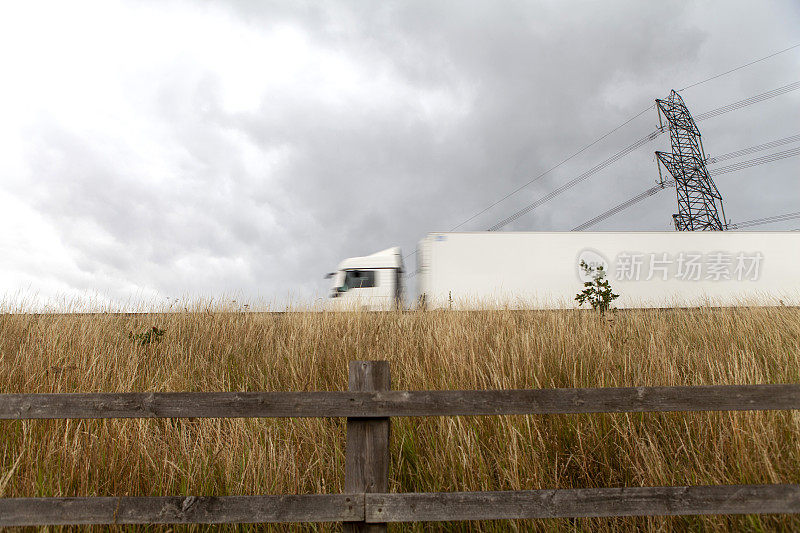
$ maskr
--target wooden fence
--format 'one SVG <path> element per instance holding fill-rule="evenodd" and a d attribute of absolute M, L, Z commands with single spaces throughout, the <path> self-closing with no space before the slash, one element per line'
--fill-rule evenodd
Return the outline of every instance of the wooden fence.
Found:
<path fill-rule="evenodd" d="M 0 419 L 145 418 L 347 417 L 345 494 L 223 496 L 0 498 L 0 526 L 91 524 L 259 523 L 274 522 L 343 522 L 347 531 L 385 531 L 387 523 L 399 522 L 578 517 L 732 514 L 800 513 L 800 485 L 751 485 L 605 488 L 480 492 L 417 493 L 388 493 L 390 417 L 690 411 L 800 410 L 800 384 L 674 387 L 469 391 L 391 391 L 388 361 L 351 361 L 349 368 L 349 392 L 100 393 L 74 394 L 0 394 Z"/>

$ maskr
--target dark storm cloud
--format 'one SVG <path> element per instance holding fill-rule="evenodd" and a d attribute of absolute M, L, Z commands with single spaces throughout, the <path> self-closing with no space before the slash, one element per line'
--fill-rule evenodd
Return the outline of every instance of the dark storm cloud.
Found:
<path fill-rule="evenodd" d="M 434 139 L 426 122 L 410 123 L 406 116 L 363 116 L 356 111 L 349 117 L 306 116 L 323 130 L 331 119 L 343 130 L 333 145 L 305 133 L 293 141 L 303 146 L 300 152 L 317 156 L 307 158 L 308 178 L 318 177 L 317 187 L 324 192 L 354 181 L 368 183 L 364 195 L 387 207 L 383 219 L 408 221 L 392 232 L 397 238 L 374 243 L 408 241 L 430 230 L 448 229 L 522 182 L 540 173 L 606 129 L 621 122 L 679 83 L 685 83 L 709 35 L 696 15 L 680 4 L 650 5 L 632 11 L 627 3 L 534 6 L 529 3 L 485 4 L 403 3 L 386 5 L 377 10 L 360 12 L 357 5 L 339 6 L 321 15 L 316 13 L 315 20 L 348 20 L 349 33 L 319 30 L 328 46 L 344 47 L 379 64 L 388 65 L 412 85 L 446 91 L 464 90 L 470 94 L 470 113 L 458 117 L 444 138 Z M 482 229 L 627 144 L 652 131 L 657 119 L 654 111 L 634 124 L 633 136 L 624 131 L 602 152 L 594 151 L 567 166 L 571 172 L 557 172 L 465 228 Z M 602 193 L 589 183 L 559 207 L 529 216 L 513 226 L 517 229 L 568 229 L 582 220 Z M 647 174 L 629 187 L 634 193 L 650 185 L 653 177 L 652 150 L 666 148 L 661 141 L 647 147 L 626 171 Z M 349 216 L 357 225 L 363 212 L 343 213 L 334 202 L 314 211 L 346 229 Z M 380 189 L 396 187 L 398 179 L 412 194 L 407 203 L 387 202 Z M 349 248 L 366 250 L 374 235 L 385 235 L 383 228 L 371 226 L 368 236 L 359 231 Z M 270 127 L 253 116 L 249 132 Z M 709 61 L 704 73 L 714 73 L 715 63 Z M 568 211 L 552 221 L 553 211 Z M 318 23 L 318 28 L 333 28 L 335 24 Z M 663 229 L 659 226 L 645 223 L 644 229 Z M 622 93 L 610 102 L 607 94 Z M 335 150 L 338 158 L 330 158 L 329 150 Z M 727 28 L 732 39 L 735 28 Z M 730 100 L 739 96 L 732 90 Z"/>
<path fill-rule="evenodd" d="M 99 275 L 111 294 L 124 294 L 113 279 L 163 294 L 241 292 L 286 300 L 288 294 L 307 300 L 322 293 L 321 275 L 343 258 L 401 244 L 407 254 L 426 232 L 448 230 L 662 97 L 670 91 L 800 40 L 797 9 L 789 3 L 756 8 L 747 3 L 718 10 L 679 3 L 511 2 L 268 3 L 239 1 L 228 4 L 227 12 L 248 30 L 267 34 L 289 27 L 300 32 L 320 59 L 316 66 L 336 69 L 336 58 L 346 58 L 364 89 L 349 87 L 340 95 L 315 72 L 299 71 L 296 78 L 264 87 L 257 106 L 243 110 L 226 107 L 222 74 L 178 68 L 152 81 L 154 98 L 146 106 L 166 148 L 151 151 L 101 134 L 88 135 L 45 116 L 36 128 L 30 166 L 38 181 L 25 193 L 41 215 L 51 221 L 79 270 L 63 277 L 71 287 L 90 290 Z M 667 148 L 664 136 L 547 205 L 515 222 L 506 229 L 566 230 L 652 185 L 657 174 L 652 151 Z M 482 230 L 655 129 L 658 116 L 654 110 L 460 229 Z M 719 153 L 793 134 L 798 98 L 791 94 L 779 102 L 703 124 L 705 147 Z M 799 64 L 795 54 L 684 93 L 695 114 L 791 82 Z M 766 169 L 777 193 L 754 191 L 752 183 L 720 178 L 719 186 L 739 220 L 788 211 L 800 196 L 792 162 Z M 668 229 L 675 193 L 668 191 L 597 229 Z M 174 4 L 202 11 L 208 3 Z M 270 67 L 252 63 L 253 72 Z"/>

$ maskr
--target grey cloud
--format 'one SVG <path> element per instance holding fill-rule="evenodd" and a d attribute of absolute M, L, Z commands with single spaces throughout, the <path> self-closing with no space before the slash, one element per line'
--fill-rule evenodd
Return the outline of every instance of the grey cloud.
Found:
<path fill-rule="evenodd" d="M 376 77 L 387 76 L 407 89 L 402 99 L 374 94 L 376 103 L 347 101 L 339 105 L 308 97 L 315 89 L 306 85 L 291 93 L 268 91 L 255 112 L 227 112 L 221 103 L 219 80 L 212 73 L 197 79 L 177 73 L 161 81 L 153 117 L 169 126 L 169 139 L 183 150 L 168 174 L 154 181 L 122 166 L 106 149 L 58 124 L 41 123 L 39 152 L 31 163 L 42 180 L 32 192 L 35 205 L 55 223 L 88 277 L 71 282 L 88 288 L 92 275 L 102 271 L 169 295 L 184 289 L 309 296 L 322 293 L 321 275 L 345 256 L 365 254 L 400 243 L 408 253 L 424 233 L 449 229 L 623 121 L 692 76 L 718 73 L 727 40 L 750 39 L 752 54 L 723 58 L 734 65 L 778 47 L 756 41 L 757 34 L 739 29 L 754 8 L 747 2 L 726 10 L 729 26 L 709 28 L 693 9 L 681 3 L 579 2 L 575 3 L 483 2 L 324 3 L 269 3 L 237 1 L 229 7 L 246 25 L 268 31 L 285 24 L 304 30 L 315 45 L 347 55 Z M 664 136 L 506 229 L 566 230 L 650 186 L 657 175 L 651 152 L 665 148 Z M 483 229 L 558 186 L 654 129 L 657 119 L 653 111 L 461 229 Z M 718 151 L 731 150 L 794 133 L 785 106 L 795 97 L 742 116 L 762 126 L 745 130 L 703 123 L 706 144 Z M 781 85 L 787 61 L 742 75 L 723 92 L 709 86 L 686 93 L 695 113 Z M 608 229 L 667 229 L 674 200 L 669 191 L 603 224 Z M 752 207 L 752 191 L 731 178 L 719 183 L 734 213 L 772 214 L 791 207 L 791 196 L 762 194 L 763 211 Z M 200 257 L 244 261 L 235 278 L 218 273 L 189 277 L 178 268 L 182 260 Z M 247 168 L 241 142 L 250 143 L 261 154 L 283 154 L 263 176 Z M 419 95 L 438 94 L 459 110 L 427 116 Z M 790 163 L 775 167 L 774 185 L 798 192 Z M 110 236 L 110 243 L 98 243 L 80 233 L 92 223 Z M 762 14 L 764 25 L 790 25 L 780 4 L 770 16 Z M 133 162 L 144 155 L 114 146 Z M 783 34 L 800 38 L 798 30 L 782 29 Z"/>

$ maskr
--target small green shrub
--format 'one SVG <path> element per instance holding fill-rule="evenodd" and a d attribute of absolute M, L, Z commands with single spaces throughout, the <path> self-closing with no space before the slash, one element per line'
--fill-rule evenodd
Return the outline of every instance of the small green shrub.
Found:
<path fill-rule="evenodd" d="M 617 294 L 613 293 L 610 283 L 606 278 L 606 274 L 603 265 L 591 266 L 582 260 L 580 264 L 583 271 L 593 279 L 584 283 L 584 290 L 576 295 L 575 299 L 581 307 L 585 303 L 589 303 L 593 309 L 598 310 L 602 316 L 606 310 L 610 309 L 612 301 L 620 296 Z"/>
<path fill-rule="evenodd" d="M 166 331 L 153 326 L 152 329 L 139 333 L 134 334 L 133 332 L 129 332 L 129 338 L 135 342 L 138 342 L 142 347 L 150 344 L 159 342 Z"/>

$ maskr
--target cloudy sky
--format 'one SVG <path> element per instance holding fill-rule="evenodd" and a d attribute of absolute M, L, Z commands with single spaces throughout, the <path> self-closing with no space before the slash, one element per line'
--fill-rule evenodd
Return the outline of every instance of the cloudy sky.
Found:
<path fill-rule="evenodd" d="M 656 98 L 800 42 L 800 3 L 795 1 L 629 2 L 270 2 L 146 1 L 4 2 L 0 14 L 0 290 L 6 299 L 23 297 L 162 302 L 179 297 L 211 296 L 276 302 L 312 301 L 325 295 L 324 275 L 344 257 L 368 254 L 397 244 L 408 254 L 427 232 L 449 230 L 651 105 Z M 662 136 L 504 229 L 509 230 L 568 230 L 653 185 L 658 176 L 653 150 L 668 150 L 668 137 Z M 800 211 L 799 157 L 718 177 L 727 215 L 733 222 Z M 800 133 L 800 90 L 699 123 L 707 153 L 714 156 Z M 653 131 L 659 119 L 652 109 L 550 173 L 458 229 L 482 231 Z M 800 47 L 681 93 L 695 115 L 800 80 Z M 596 226 L 595 230 L 669 230 L 676 204 L 670 189 Z M 796 220 L 757 229 L 788 230 L 800 227 Z"/>

